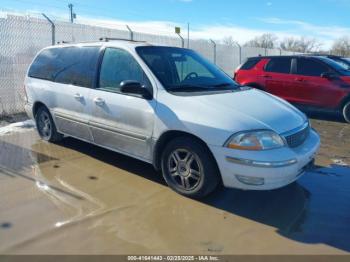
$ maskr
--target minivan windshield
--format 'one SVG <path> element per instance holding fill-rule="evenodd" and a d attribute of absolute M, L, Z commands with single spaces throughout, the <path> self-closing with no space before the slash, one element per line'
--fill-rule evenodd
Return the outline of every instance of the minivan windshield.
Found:
<path fill-rule="evenodd" d="M 174 47 L 143 46 L 135 48 L 139 55 L 144 61 L 163 85 L 166 90 L 170 92 L 207 92 L 230 91 L 239 90 L 239 85 L 221 70 L 192 50 Z"/>

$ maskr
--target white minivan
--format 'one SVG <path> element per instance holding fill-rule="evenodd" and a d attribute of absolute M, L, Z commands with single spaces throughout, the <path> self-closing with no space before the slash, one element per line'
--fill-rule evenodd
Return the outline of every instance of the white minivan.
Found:
<path fill-rule="evenodd" d="M 294 107 L 285 101 L 259 90 L 240 86 L 217 67 L 192 50 L 173 47 L 155 46 L 140 42 L 106 39 L 94 43 L 66 44 L 45 48 L 36 56 L 29 69 L 25 81 L 27 99 L 26 108 L 27 114 L 36 121 L 37 130 L 43 140 L 55 142 L 67 135 L 150 163 L 157 169 L 161 169 L 165 180 L 172 189 L 181 194 L 196 198 L 204 197 L 220 185 L 247 190 L 269 190 L 285 186 L 296 180 L 311 167 L 320 144 L 320 139 L 317 133 L 312 129 L 306 116 Z"/>

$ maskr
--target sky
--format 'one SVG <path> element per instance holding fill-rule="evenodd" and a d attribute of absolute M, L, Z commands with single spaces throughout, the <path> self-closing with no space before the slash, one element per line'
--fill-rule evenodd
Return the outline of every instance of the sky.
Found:
<path fill-rule="evenodd" d="M 84 0 L 0 0 L 0 10 L 22 13 L 40 13 L 45 12 L 50 18 L 61 20 L 69 20 L 68 4 L 72 2 L 74 11 L 77 15 L 76 23 L 84 23 L 119 28 L 125 28 L 125 23 L 136 31 L 165 34 L 174 34 L 174 26 L 181 26 L 182 35 L 187 36 L 187 23 L 190 23 L 190 37 L 219 40 L 230 35 L 236 42 L 243 43 L 263 33 L 274 33 L 280 40 L 292 36 L 301 36 L 317 39 L 323 43 L 322 49 L 330 48 L 334 39 L 344 36 L 350 36 L 350 0 L 251 0 L 238 1 L 234 0 Z"/>

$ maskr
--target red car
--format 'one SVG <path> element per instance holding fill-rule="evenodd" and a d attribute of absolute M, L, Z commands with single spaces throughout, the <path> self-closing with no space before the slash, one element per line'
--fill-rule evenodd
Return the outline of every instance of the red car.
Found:
<path fill-rule="evenodd" d="M 235 79 L 239 84 L 249 86 L 260 89 L 280 97 L 294 104 L 331 111 L 338 111 L 342 113 L 346 121 L 350 123 L 350 71 L 338 63 L 326 57 L 318 56 L 274 56 L 270 57 L 254 57 L 250 58 L 237 69 L 235 73 Z"/>

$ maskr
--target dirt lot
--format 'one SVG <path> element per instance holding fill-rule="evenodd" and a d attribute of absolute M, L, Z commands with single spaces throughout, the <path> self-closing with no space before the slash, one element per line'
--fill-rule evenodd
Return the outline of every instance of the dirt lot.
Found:
<path fill-rule="evenodd" d="M 318 168 L 302 177 L 298 182 L 279 190 L 258 192 L 222 189 L 202 201 L 191 200 L 176 194 L 166 187 L 161 177 L 148 164 L 72 139 L 67 139 L 59 144 L 50 144 L 42 142 L 34 130 L 26 125 L 0 135 L 0 254 L 72 254 L 217 254 L 337 254 L 350 252 L 350 125 L 334 120 L 312 120 L 313 127 L 319 131 L 322 139 L 322 146 L 316 162 Z"/>

